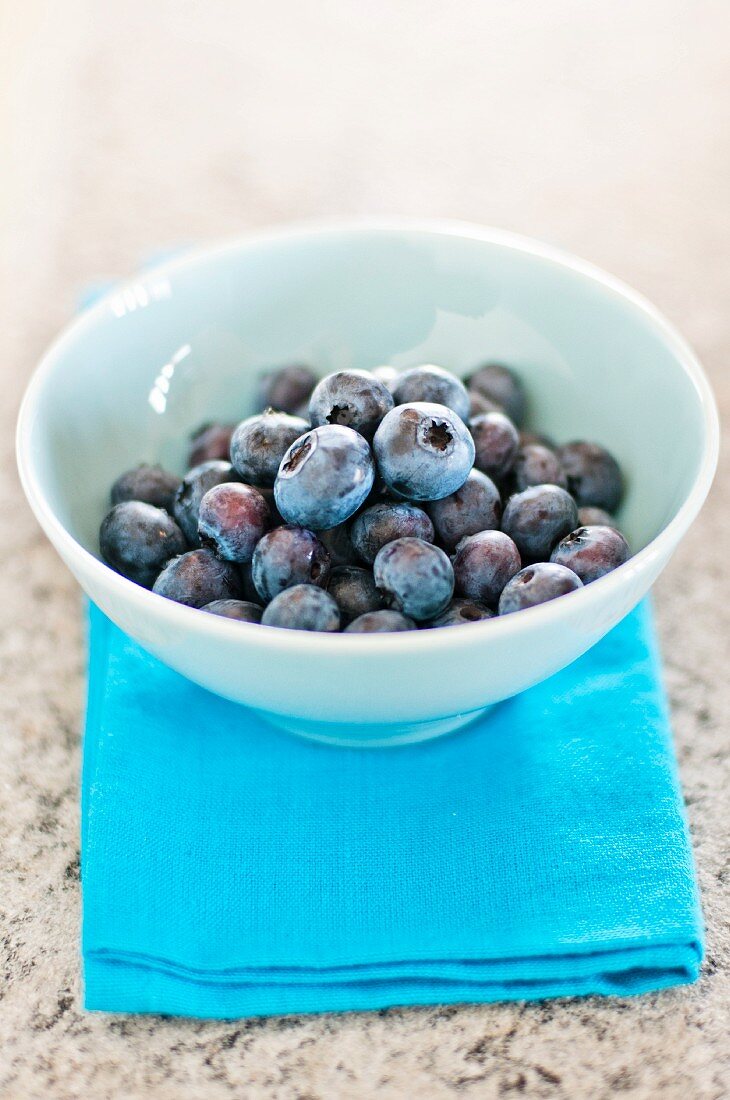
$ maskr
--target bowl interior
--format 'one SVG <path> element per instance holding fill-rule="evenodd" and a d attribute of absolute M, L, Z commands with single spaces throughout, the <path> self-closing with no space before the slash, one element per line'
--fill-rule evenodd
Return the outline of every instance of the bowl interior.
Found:
<path fill-rule="evenodd" d="M 182 473 L 187 437 L 202 421 L 218 418 L 232 422 L 249 414 L 257 377 L 262 368 L 292 361 L 308 362 L 323 374 L 336 369 L 435 362 L 464 374 L 485 360 L 500 360 L 516 368 L 528 384 L 532 425 L 562 441 L 583 437 L 606 444 L 619 458 L 628 480 L 621 522 L 635 550 L 645 545 L 669 522 L 691 490 L 702 461 L 704 442 L 702 398 L 661 323 L 608 281 L 513 242 L 418 230 L 340 229 L 275 236 L 232 245 L 170 264 L 125 286 L 74 325 L 52 350 L 38 381 L 28 449 L 35 479 L 60 523 L 87 549 L 97 555 L 97 533 L 113 478 L 139 461 L 159 461 Z"/>

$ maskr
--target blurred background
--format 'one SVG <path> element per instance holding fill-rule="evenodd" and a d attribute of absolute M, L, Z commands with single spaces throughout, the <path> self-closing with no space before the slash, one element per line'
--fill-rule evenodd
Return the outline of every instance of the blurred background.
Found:
<path fill-rule="evenodd" d="M 730 2 L 721 0 L 385 0 L 237 0 L 63 0 L 0 0 L 0 312 L 2 323 L 0 429 L 0 733 L 8 779 L 0 791 L 0 897 L 11 897 L 7 996 L 0 1017 L 0 1046 L 39 1081 L 52 1071 L 70 1083 L 82 1027 L 76 1014 L 78 887 L 76 802 L 83 665 L 78 593 L 22 503 L 12 456 L 13 426 L 21 391 L 44 348 L 71 315 L 82 287 L 100 278 L 130 275 L 149 254 L 180 242 L 202 241 L 292 219 L 389 213 L 467 219 L 537 236 L 602 265 L 648 295 L 691 340 L 713 379 L 725 423 L 730 406 Z M 543 1044 L 563 1067 L 574 1094 L 599 1095 L 613 1072 L 629 1094 L 721 1096 L 728 1081 L 726 1028 L 730 1020 L 730 925 L 727 791 L 730 787 L 727 562 L 730 545 L 730 497 L 727 449 L 710 501 L 655 594 L 680 757 L 708 924 L 709 959 L 700 986 L 620 1008 L 601 1005 L 582 1023 L 580 1012 L 492 1007 L 489 1024 L 504 1036 L 497 1061 L 485 1054 L 479 1071 L 509 1085 L 509 1065 L 527 1065 Z M 463 1042 L 446 1020 L 427 1059 L 413 1012 L 369 1022 L 371 1045 L 352 1046 L 358 1029 L 350 1020 L 300 1025 L 313 1045 L 296 1072 L 303 1088 L 345 1049 L 355 1083 L 398 1042 L 404 1052 L 392 1079 L 427 1095 L 443 1095 L 475 1072 L 467 1037 L 484 1026 L 476 1009 L 458 1016 Z M 95 1058 L 118 1090 L 173 1073 L 171 1054 L 205 1074 L 205 1059 L 215 1058 L 220 1027 L 176 1024 L 148 1036 L 142 1021 L 128 1021 L 126 1035 L 139 1039 L 133 1063 L 121 1034 L 107 1020 L 89 1019 Z M 256 1080 L 257 1058 L 296 1059 L 271 1024 L 254 1036 L 240 1087 Z M 628 1064 L 602 1067 L 599 1024 L 614 1036 L 610 1056 Z"/>

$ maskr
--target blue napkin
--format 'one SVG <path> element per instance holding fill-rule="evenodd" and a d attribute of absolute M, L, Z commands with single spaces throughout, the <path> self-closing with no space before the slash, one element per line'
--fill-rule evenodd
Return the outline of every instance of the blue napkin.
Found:
<path fill-rule="evenodd" d="M 459 734 L 417 746 L 386 750 L 339 749 L 306 742 L 267 727 L 245 709 L 207 693 L 160 664 L 92 608 L 82 811 L 83 945 L 86 1005 L 89 1009 L 217 1017 L 381 1008 L 392 1005 L 475 1002 L 584 994 L 632 994 L 695 980 L 702 957 L 702 924 L 650 614 L 644 605 L 576 663 Z"/>

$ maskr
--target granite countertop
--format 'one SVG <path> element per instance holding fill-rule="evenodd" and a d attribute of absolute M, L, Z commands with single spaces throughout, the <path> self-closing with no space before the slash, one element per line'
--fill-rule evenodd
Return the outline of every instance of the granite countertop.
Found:
<path fill-rule="evenodd" d="M 730 603 L 723 590 L 730 547 L 730 487 L 727 449 L 708 505 L 656 589 L 656 599 L 680 761 L 708 928 L 707 962 L 696 986 L 630 999 L 576 1000 L 216 1023 L 85 1014 L 80 1008 L 78 806 L 79 740 L 84 678 L 79 592 L 25 508 L 14 469 L 11 435 L 20 395 L 38 355 L 71 313 L 77 288 L 100 275 L 128 275 L 150 249 L 183 240 L 201 240 L 283 220 L 320 215 L 401 213 L 461 217 L 536 235 L 592 259 L 644 291 L 681 327 L 708 366 L 725 418 L 730 411 L 730 71 L 727 66 L 728 10 L 725 0 L 640 0 L 633 4 L 481 0 L 439 5 L 321 0 L 316 4 L 199 4 L 30 0 L 0 28 L 12 82 L 11 97 L 0 96 L 0 137 L 10 139 L 9 212 L 0 278 L 3 323 L 0 502 L 0 929 L 4 959 L 0 1006 L 0 1096 L 13 1098 L 115 1096 L 308 1098 L 497 1096 L 718 1098 L 730 1095 L 730 862 L 728 792 L 730 785 L 728 650 Z"/>

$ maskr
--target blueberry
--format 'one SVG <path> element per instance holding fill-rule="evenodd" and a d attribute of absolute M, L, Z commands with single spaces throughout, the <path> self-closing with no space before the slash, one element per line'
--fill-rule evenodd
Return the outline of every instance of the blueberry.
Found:
<path fill-rule="evenodd" d="M 198 531 L 199 508 L 204 495 L 215 485 L 238 480 L 238 476 L 229 462 L 218 460 L 211 460 L 194 467 L 187 472 L 176 493 L 173 505 L 173 513 L 190 546 L 196 547 L 200 545 Z"/>
<path fill-rule="evenodd" d="M 610 513 L 602 509 L 589 506 L 578 508 L 578 520 L 579 526 L 605 526 L 619 529 L 615 519 Z"/>
<path fill-rule="evenodd" d="M 502 407 L 475 390 L 471 389 L 467 391 L 469 395 L 469 417 L 472 418 L 485 413 L 496 412 L 504 413 Z"/>
<path fill-rule="evenodd" d="M 263 625 L 298 630 L 324 632 L 338 632 L 340 628 L 340 613 L 336 600 L 327 592 L 318 586 L 307 584 L 298 584 L 279 593 L 264 610 L 261 621 Z"/>
<path fill-rule="evenodd" d="M 223 560 L 244 563 L 251 560 L 255 547 L 269 527 L 270 515 L 268 506 L 262 495 L 252 486 L 239 483 L 223 483 L 210 489 L 202 499 L 199 511 L 199 536 L 202 545 L 211 548 Z"/>
<path fill-rule="evenodd" d="M 470 403 L 469 396 L 462 382 L 454 375 L 438 366 L 432 365 L 424 365 L 411 368 L 401 373 L 393 389 L 393 397 L 396 405 L 420 402 L 442 405 L 450 409 L 464 421 L 470 416 Z"/>
<path fill-rule="evenodd" d="M 580 578 L 584 585 L 590 583 L 626 562 L 630 556 L 630 550 L 624 536 L 612 526 L 581 526 L 568 535 L 555 547 L 551 556 L 551 561 L 569 568 Z"/>
<path fill-rule="evenodd" d="M 462 486 L 454 493 L 440 500 L 429 503 L 426 507 L 439 540 L 447 551 L 452 552 L 463 537 L 499 527 L 501 515 L 501 501 L 499 492 L 490 478 L 473 468 Z"/>
<path fill-rule="evenodd" d="M 101 554 L 106 563 L 114 570 L 143 587 L 150 588 L 158 574 L 168 560 L 185 551 L 186 545 L 183 533 L 167 512 L 147 503 L 138 501 L 123 501 L 112 508 L 103 519 L 99 537 Z"/>
<path fill-rule="evenodd" d="M 492 607 L 496 607 L 502 590 L 511 578 L 520 570 L 522 562 L 516 545 L 507 535 L 499 531 L 484 531 L 465 538 L 460 542 L 453 559 L 456 590 L 461 595 L 473 600 L 481 601 Z"/>
<path fill-rule="evenodd" d="M 309 430 L 309 423 L 302 418 L 268 409 L 261 413 L 243 420 L 235 429 L 230 444 L 230 456 L 232 464 L 244 482 L 257 486 L 273 487 L 282 459 L 293 442 Z"/>
<path fill-rule="evenodd" d="M 260 623 L 263 609 L 259 604 L 245 600 L 231 599 L 220 599 L 205 605 L 202 610 L 209 613 L 234 620 L 251 623 Z"/>
<path fill-rule="evenodd" d="M 384 501 L 368 507 L 355 518 L 351 527 L 351 538 L 354 549 L 362 560 L 369 565 L 373 564 L 378 553 L 383 546 L 401 537 L 416 537 L 431 543 L 434 538 L 434 527 L 427 513 L 415 505 L 405 502 Z"/>
<path fill-rule="evenodd" d="M 573 571 L 557 564 L 541 562 L 523 569 L 512 578 L 505 587 L 499 600 L 499 614 L 504 615 L 546 602 L 582 587 L 582 582 Z"/>
<path fill-rule="evenodd" d="M 534 485 L 547 484 L 555 484 L 567 490 L 567 477 L 555 452 L 539 444 L 528 444 L 520 447 L 512 471 L 515 490 L 519 492 Z"/>
<path fill-rule="evenodd" d="M 220 460 L 228 461 L 234 425 L 215 422 L 202 425 L 191 435 L 188 459 L 188 469 L 209 461 Z"/>
<path fill-rule="evenodd" d="M 318 532 L 318 537 L 329 554 L 332 566 L 358 565 L 359 559 L 352 542 L 349 528 L 347 524 L 341 524 L 335 527 Z"/>
<path fill-rule="evenodd" d="M 211 550 L 204 548 L 190 551 L 172 559 L 159 574 L 153 586 L 153 592 L 166 598 L 196 608 L 202 608 L 217 600 L 238 599 L 241 593 L 240 577 L 234 564 L 219 560 Z"/>
<path fill-rule="evenodd" d="M 475 453 L 474 463 L 477 468 L 495 480 L 499 480 L 509 473 L 516 459 L 519 447 L 519 438 L 517 430 L 511 420 L 505 414 L 493 412 L 480 415 L 469 420 L 469 427 L 474 441 Z"/>
<path fill-rule="evenodd" d="M 289 448 L 280 466 L 274 488 L 275 500 L 280 513 L 287 522 L 316 530 L 328 529 L 342 523 L 355 513 L 368 496 L 374 481 L 374 463 L 367 441 L 357 432 L 346 426 L 328 424 L 314 428 L 299 439 Z"/>
<path fill-rule="evenodd" d="M 317 384 L 310 398 L 309 407 L 309 419 L 314 427 L 326 424 L 339 424 L 352 428 L 370 441 L 382 418 L 394 407 L 394 400 L 388 388 L 369 372 L 358 370 L 347 370 L 328 375 Z"/>
<path fill-rule="evenodd" d="M 425 624 L 428 627 L 437 628 L 461 625 L 473 622 L 482 621 L 494 617 L 494 612 L 483 603 L 472 599 L 457 598 L 453 600 L 447 609 L 438 617 Z"/>
<path fill-rule="evenodd" d="M 314 533 L 301 527 L 287 525 L 273 529 L 259 541 L 254 552 L 252 562 L 252 579 L 258 596 L 266 602 L 273 598 L 286 588 L 302 584 L 312 584 L 326 587 L 330 570 L 330 560 L 327 551 Z"/>
<path fill-rule="evenodd" d="M 559 448 L 557 454 L 568 477 L 568 488 L 579 506 L 594 506 L 613 513 L 619 507 L 623 493 L 623 485 L 621 471 L 614 457 L 601 445 L 585 442 L 573 442 Z"/>
<path fill-rule="evenodd" d="M 553 547 L 577 526 L 577 508 L 573 499 L 566 490 L 554 485 L 541 485 L 531 487 L 509 498 L 502 518 L 502 530 L 513 539 L 524 562 L 548 561 Z"/>
<path fill-rule="evenodd" d="M 417 621 L 432 619 L 442 613 L 451 601 L 454 588 L 454 572 L 448 557 L 441 549 L 419 538 L 405 537 L 388 543 L 379 551 L 374 564 L 375 583 L 391 606 Z"/>
<path fill-rule="evenodd" d="M 476 370 L 468 379 L 468 386 L 499 406 L 515 425 L 520 427 L 524 421 L 526 410 L 526 398 L 523 385 L 514 372 L 504 366 L 496 364 L 488 364 Z"/>
<path fill-rule="evenodd" d="M 373 633 L 406 631 L 418 629 L 416 623 L 410 618 L 397 611 L 389 609 L 385 609 L 365 613 L 346 626 L 344 633 Z"/>
<path fill-rule="evenodd" d="M 142 464 L 121 475 L 114 483 L 111 490 L 111 504 L 115 505 L 127 501 L 140 501 L 171 512 L 175 494 L 180 484 L 180 478 L 164 470 L 161 466 Z"/>
<path fill-rule="evenodd" d="M 523 448 L 533 444 L 548 448 L 549 450 L 556 451 L 557 448 L 553 439 L 544 433 L 538 433 L 524 430 L 519 432 L 520 447 Z"/>
<path fill-rule="evenodd" d="M 327 588 L 329 592 L 335 599 L 340 609 L 343 624 L 347 624 L 359 616 L 368 612 L 382 609 L 384 605 L 383 599 L 376 586 L 372 572 L 358 566 L 340 566 L 332 569 Z"/>
<path fill-rule="evenodd" d="M 442 405 L 422 402 L 399 405 L 386 415 L 375 434 L 373 445 L 380 473 L 389 487 L 402 496 L 412 500 L 434 500 L 450 495 L 464 483 L 474 462 L 474 443 L 463 421 L 451 410 Z"/>
<path fill-rule="evenodd" d="M 270 407 L 279 411 L 294 414 L 307 402 L 317 382 L 317 376 L 309 367 L 301 365 L 290 365 L 266 372 L 260 381 L 258 393 L 258 410 L 262 411 Z"/>

